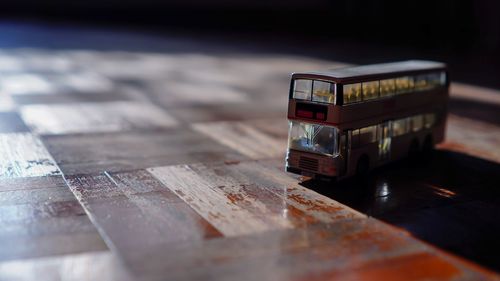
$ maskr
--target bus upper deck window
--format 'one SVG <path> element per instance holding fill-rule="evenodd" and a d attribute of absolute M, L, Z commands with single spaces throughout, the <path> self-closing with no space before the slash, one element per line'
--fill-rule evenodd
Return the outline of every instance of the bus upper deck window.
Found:
<path fill-rule="evenodd" d="M 297 99 L 306 100 L 310 100 L 311 98 L 312 80 L 300 79 L 296 79 L 294 82 L 293 98 Z"/>
<path fill-rule="evenodd" d="M 396 78 L 396 89 L 397 93 L 404 93 L 413 90 L 414 84 L 413 77 L 408 76 L 404 77 Z"/>
<path fill-rule="evenodd" d="M 386 79 L 380 81 L 380 97 L 384 97 L 391 96 L 395 93 L 396 89 L 395 79 Z"/>
<path fill-rule="evenodd" d="M 435 73 L 431 73 L 427 75 L 427 80 L 430 87 L 434 87 L 442 85 L 441 82 L 441 73 L 437 72 Z"/>
<path fill-rule="evenodd" d="M 334 104 L 335 102 L 335 85 L 332 83 L 321 81 L 316 80 L 314 81 L 313 82 L 313 95 L 312 100 L 315 101 L 329 103 Z"/>
<path fill-rule="evenodd" d="M 353 84 L 348 84 L 343 86 L 343 93 L 344 103 L 347 104 L 361 101 L 361 83 L 357 83 Z"/>
<path fill-rule="evenodd" d="M 369 100 L 378 98 L 379 94 L 379 81 L 372 81 L 370 82 L 363 82 L 362 84 L 363 96 L 363 100 Z"/>
<path fill-rule="evenodd" d="M 414 80 L 415 82 L 415 90 L 424 90 L 429 89 L 431 85 L 428 78 L 429 78 L 427 74 L 421 74 L 423 75 L 419 75 L 415 76 Z"/>

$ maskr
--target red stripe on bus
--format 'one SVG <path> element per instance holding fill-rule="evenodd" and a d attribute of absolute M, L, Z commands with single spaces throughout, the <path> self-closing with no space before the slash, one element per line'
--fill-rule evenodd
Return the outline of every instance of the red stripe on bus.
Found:
<path fill-rule="evenodd" d="M 301 110 L 297 110 L 297 111 L 296 115 L 302 117 L 309 118 L 313 118 L 313 112 L 311 111 Z"/>

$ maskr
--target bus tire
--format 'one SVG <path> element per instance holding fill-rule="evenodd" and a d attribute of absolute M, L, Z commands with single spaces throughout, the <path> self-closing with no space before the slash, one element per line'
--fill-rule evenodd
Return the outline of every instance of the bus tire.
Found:
<path fill-rule="evenodd" d="M 408 151 L 408 155 L 410 158 L 414 158 L 419 155 L 419 150 L 420 150 L 419 146 L 419 142 L 418 139 L 414 138 L 411 142 Z"/>
<path fill-rule="evenodd" d="M 365 176 L 368 174 L 369 170 L 369 157 L 366 155 L 362 155 L 358 160 L 356 170 L 356 176 L 360 178 Z"/>

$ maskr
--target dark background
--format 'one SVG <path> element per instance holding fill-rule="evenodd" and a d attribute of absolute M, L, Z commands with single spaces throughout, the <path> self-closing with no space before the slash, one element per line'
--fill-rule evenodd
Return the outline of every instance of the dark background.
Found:
<path fill-rule="evenodd" d="M 500 2 L 491 0 L 443 1 L 353 1 L 341 0 L 335 1 L 317 0 L 301 1 L 295 0 L 241 1 L 219 0 L 204 1 L 200 0 L 42 0 L 5 0 L 1 2 L 0 17 L 4 20 L 22 20 L 107 25 L 158 32 L 173 31 L 210 38 L 221 38 L 237 42 L 260 42 L 270 48 L 356 63 L 367 63 L 412 58 L 424 58 L 444 61 L 449 64 L 455 79 L 463 81 L 493 87 L 500 88 L 499 70 L 500 34 Z"/>
<path fill-rule="evenodd" d="M 0 18 L 10 20 L 27 19 L 32 21 L 78 23 L 140 29 L 157 32 L 172 31 L 209 38 L 220 37 L 238 42 L 264 42 L 268 48 L 317 56 L 353 63 L 366 63 L 413 58 L 421 58 L 441 60 L 449 64 L 455 79 L 471 83 L 500 88 L 499 70 L 500 34 L 500 2 L 483 0 L 477 1 L 429 1 L 354 1 L 340 0 L 336 1 L 316 0 L 301 1 L 295 0 L 245 1 L 215 0 L 210 1 L 194 0 L 171 1 L 151 0 L 14 0 L 1 2 Z"/>

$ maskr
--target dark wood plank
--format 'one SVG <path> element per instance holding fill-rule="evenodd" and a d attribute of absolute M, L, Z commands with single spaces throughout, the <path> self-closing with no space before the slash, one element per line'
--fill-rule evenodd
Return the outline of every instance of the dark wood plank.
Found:
<path fill-rule="evenodd" d="M 68 188 L 61 177 L 48 177 L 38 178 L 23 178 L 0 180 L 0 260 L 7 260 L 93 251 L 107 249 L 94 227 L 86 215 L 85 211 Z"/>
<path fill-rule="evenodd" d="M 204 162 L 241 160 L 247 158 L 240 154 L 211 140 L 211 139 L 184 127 L 174 129 L 154 131 L 99 134 L 56 136 L 47 136 L 43 137 L 44 142 L 65 175 L 89 173 L 124 171 L 171 164 L 190 163 L 202 161 Z"/>

